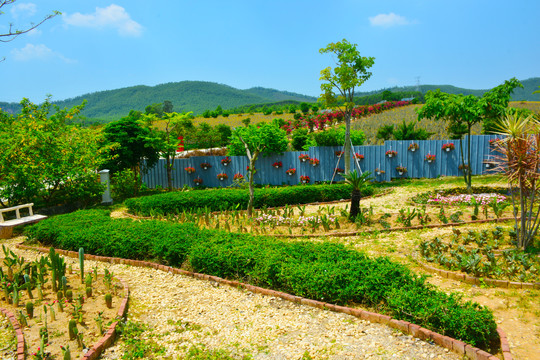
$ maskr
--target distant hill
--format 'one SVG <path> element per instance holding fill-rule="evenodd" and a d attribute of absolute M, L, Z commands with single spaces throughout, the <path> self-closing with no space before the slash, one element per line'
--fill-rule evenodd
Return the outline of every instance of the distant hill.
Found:
<path fill-rule="evenodd" d="M 196 114 L 200 114 L 206 110 L 214 110 L 219 105 L 224 109 L 230 109 L 255 104 L 268 104 L 293 101 L 294 102 L 315 102 L 317 98 L 290 92 L 258 87 L 242 90 L 218 83 L 197 81 L 182 81 L 150 86 L 141 85 L 86 94 L 54 103 L 63 108 L 81 104 L 83 100 L 87 99 L 87 104 L 81 115 L 92 121 L 108 121 L 120 118 L 127 115 L 131 109 L 143 111 L 148 104 L 161 103 L 165 100 L 171 101 L 174 106 L 174 111 L 181 112 L 192 111 Z M 526 89 L 517 89 L 511 100 L 540 101 L 540 94 L 532 94 L 540 85 L 540 78 L 532 78 L 525 80 L 521 80 Z M 471 94 L 481 96 L 486 90 L 475 90 L 459 88 L 449 85 L 421 85 L 420 89 L 422 93 L 439 88 L 444 92 L 453 93 Z M 417 90 L 415 86 L 408 86 L 355 94 L 359 97 L 381 93 L 385 90 L 390 90 L 394 92 L 411 92 Z M 14 114 L 20 110 L 19 104 L 0 102 L 0 108 Z"/>

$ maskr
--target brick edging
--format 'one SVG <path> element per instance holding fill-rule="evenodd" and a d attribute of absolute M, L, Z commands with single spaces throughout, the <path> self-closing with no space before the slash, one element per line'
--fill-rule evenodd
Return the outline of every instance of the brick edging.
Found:
<path fill-rule="evenodd" d="M 304 298 L 283 292 L 268 289 L 232 280 L 228 280 L 215 276 L 194 272 L 146 261 L 91 255 L 85 254 L 85 259 L 106 262 L 113 264 L 123 264 L 140 267 L 147 267 L 175 274 L 188 276 L 202 280 L 206 280 L 247 290 L 259 294 L 277 297 L 296 303 L 347 314 L 372 322 L 383 324 L 423 340 L 432 341 L 442 347 L 473 360 L 500 360 L 499 358 L 485 351 L 467 344 L 459 340 L 440 334 L 406 321 L 394 319 L 390 316 L 359 309 L 336 305 L 315 300 Z M 498 326 L 497 331 L 500 337 L 504 360 L 512 360 L 507 339 L 502 330 Z M 109 346 L 115 335 L 116 321 L 110 327 L 106 337 L 111 338 Z M 47 248 L 36 248 L 20 244 L 16 247 L 49 252 Z M 78 257 L 78 253 L 73 251 L 56 250 L 60 253 L 64 253 L 71 257 Z M 105 337 L 98 344 L 106 344 Z M 83 357 L 90 360 L 97 358 L 91 358 Z"/>
<path fill-rule="evenodd" d="M 425 270 L 431 273 L 435 273 L 442 277 L 480 286 L 481 282 L 494 287 L 502 288 L 525 289 L 540 289 L 540 283 L 515 282 L 507 280 L 500 280 L 488 278 L 480 278 L 452 271 L 437 268 L 429 265 L 421 261 L 418 256 L 413 256 L 418 264 Z"/>
<path fill-rule="evenodd" d="M 129 296 L 129 288 L 127 283 L 116 277 L 115 277 L 123 286 L 125 296 L 122 300 L 119 307 L 116 318 L 117 320 L 112 323 L 104 336 L 89 350 L 83 355 L 81 359 L 86 360 L 94 360 L 98 358 L 104 350 L 108 348 L 115 340 L 117 333 L 116 328 L 120 319 L 124 318 L 127 313 Z M 40 251 L 41 252 L 48 253 L 50 249 L 46 248 L 34 247 L 21 244 L 17 244 L 16 247 L 20 249 Z M 61 249 L 55 249 L 56 253 L 69 257 L 78 258 L 79 253 L 74 251 L 69 251 Z M 85 255 L 84 256 L 86 260 L 95 260 L 93 255 Z M 23 345 L 23 358 L 18 357 L 18 360 L 24 360 L 24 338 L 22 339 Z M 18 341 L 18 351 L 21 344 Z M 22 335 L 22 329 L 21 331 L 21 337 Z"/>
<path fill-rule="evenodd" d="M 480 223 L 502 222 L 515 219 L 512 216 L 507 218 L 490 219 L 466 221 L 457 223 L 438 224 L 418 225 L 407 227 L 401 227 L 385 229 L 375 229 L 359 230 L 348 232 L 329 233 L 319 234 L 301 234 L 297 235 L 285 234 L 277 234 L 267 235 L 273 237 L 296 238 L 332 237 L 339 237 L 354 236 L 362 234 L 379 233 L 383 233 L 395 231 L 420 230 L 422 229 L 452 227 Z"/>
<path fill-rule="evenodd" d="M 25 343 L 24 336 L 21 325 L 12 313 L 6 309 L 0 307 L 0 310 L 5 317 L 10 321 L 12 326 L 15 331 L 17 339 L 17 360 L 25 360 L 26 355 L 25 352 Z"/>

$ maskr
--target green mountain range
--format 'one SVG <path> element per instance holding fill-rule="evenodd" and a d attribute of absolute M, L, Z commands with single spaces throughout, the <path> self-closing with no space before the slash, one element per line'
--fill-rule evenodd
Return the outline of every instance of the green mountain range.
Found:
<path fill-rule="evenodd" d="M 181 112 L 191 111 L 195 114 L 200 114 L 206 110 L 214 110 L 219 104 L 224 110 L 254 104 L 268 104 L 286 101 L 305 102 L 315 102 L 317 98 L 290 92 L 258 87 L 242 90 L 225 85 L 210 82 L 194 81 L 182 81 L 150 86 L 141 85 L 113 90 L 102 91 L 86 94 L 69 99 L 54 102 L 61 108 L 79 105 L 86 99 L 87 104 L 81 115 L 92 121 L 110 121 L 126 116 L 131 109 L 143 111 L 148 104 L 161 103 L 165 100 L 171 101 L 174 106 L 174 111 Z M 532 78 L 521 81 L 525 88 L 516 90 L 512 97 L 513 100 L 540 101 L 540 94 L 531 94 L 540 87 L 540 78 Z M 449 85 L 421 85 L 420 89 L 422 93 L 439 88 L 444 92 L 453 93 L 471 94 L 481 96 L 486 90 L 475 90 L 459 88 Z M 356 94 L 359 97 L 376 94 L 386 90 L 394 92 L 415 91 L 418 87 L 408 86 Z M 12 103 L 0 102 L 0 107 L 4 112 L 15 113 L 21 109 L 18 103 Z"/>

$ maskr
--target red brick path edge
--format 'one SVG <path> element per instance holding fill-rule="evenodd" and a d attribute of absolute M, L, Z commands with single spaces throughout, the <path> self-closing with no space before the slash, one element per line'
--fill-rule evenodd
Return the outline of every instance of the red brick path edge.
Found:
<path fill-rule="evenodd" d="M 284 234 L 273 234 L 268 236 L 276 237 L 295 238 L 331 237 L 339 237 L 354 236 L 362 234 L 377 233 L 382 233 L 396 231 L 402 231 L 422 229 L 437 228 L 451 227 L 460 226 L 471 224 L 481 223 L 502 222 L 515 219 L 512 217 L 506 217 L 508 218 L 490 219 L 467 221 L 457 223 L 437 224 L 423 225 L 419 225 L 408 227 L 401 227 L 385 229 L 375 229 L 361 230 L 346 232 L 329 233 L 319 234 L 302 234 L 298 235 Z"/>
<path fill-rule="evenodd" d="M 264 295 L 278 297 L 299 304 L 311 306 L 316 308 L 348 314 L 369 322 L 383 324 L 420 339 L 434 342 L 438 345 L 472 360 L 500 360 L 498 357 L 458 340 L 431 331 L 409 322 L 395 319 L 389 316 L 359 309 L 342 306 L 305 298 L 236 281 L 224 279 L 219 277 L 185 270 L 146 261 L 91 255 L 85 254 L 85 259 L 89 260 L 107 262 L 113 264 L 123 264 L 140 267 L 147 267 L 175 274 L 189 276 L 194 278 L 231 286 Z M 101 351 L 114 340 L 116 321 L 111 326 L 106 336 L 85 355 L 84 359 L 92 360 L 97 358 L 97 349 Z M 503 360 L 513 360 L 505 333 L 501 329 L 497 328 L 500 339 L 500 344 L 503 355 Z M 17 244 L 18 248 L 48 252 L 48 248 L 40 248 Z M 58 249 L 58 253 L 71 257 L 78 257 L 78 252 Z M 119 312 L 127 306 L 127 295 Z M 87 356 L 96 349 L 96 354 L 93 358 Z"/>
<path fill-rule="evenodd" d="M 6 309 L 0 308 L 1 313 L 9 320 L 12 326 L 15 331 L 17 339 L 17 360 L 25 360 L 25 342 L 23 333 L 21 325 L 12 313 Z"/>
<path fill-rule="evenodd" d="M 93 346 L 81 359 L 86 360 L 94 360 L 98 358 L 104 350 L 112 344 L 116 337 L 117 333 L 116 328 L 121 318 L 124 318 L 127 313 L 129 296 L 129 288 L 127 283 L 115 277 L 123 286 L 125 295 L 120 304 L 117 314 L 116 320 L 109 327 L 105 335 L 95 344 Z M 19 334 L 17 331 L 18 345 L 17 352 L 18 356 L 18 360 L 25 360 L 25 355 L 24 340 L 20 326 L 15 318 L 11 319 L 11 316 L 9 321 L 16 321 L 20 331 L 21 339 L 19 339 Z M 21 244 L 17 244 L 16 247 L 21 249 L 30 250 L 34 250 L 46 253 L 50 252 L 48 248 L 43 248 L 28 246 Z M 78 258 L 78 252 L 59 249 L 55 249 L 56 252 L 67 257 Z M 85 260 L 98 260 L 94 255 L 85 255 Z M 117 258 L 110 258 L 100 257 L 100 258 L 121 260 Z M 101 261 L 115 263 L 114 261 L 100 260 Z M 15 324 L 13 327 L 16 329 Z M 1 309 L 3 313 L 5 311 Z M 21 346 L 21 340 L 23 345 Z"/>
<path fill-rule="evenodd" d="M 540 289 L 540 283 L 514 282 L 506 280 L 499 280 L 488 278 L 479 278 L 465 274 L 460 274 L 460 273 L 437 268 L 424 263 L 416 256 L 416 260 L 421 267 L 425 270 L 431 273 L 435 273 L 442 277 L 459 281 L 475 285 L 479 285 L 484 284 L 500 288 L 527 289 Z"/>

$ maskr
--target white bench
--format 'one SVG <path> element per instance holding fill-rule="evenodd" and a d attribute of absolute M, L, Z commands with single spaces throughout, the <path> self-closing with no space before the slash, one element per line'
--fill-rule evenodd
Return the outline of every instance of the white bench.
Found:
<path fill-rule="evenodd" d="M 28 203 L 30 204 L 26 204 L 13 207 L 5 208 L 0 209 L 0 239 L 7 239 L 11 237 L 15 226 L 37 222 L 48 217 L 44 215 L 34 214 L 32 209 L 33 203 Z M 4 220 L 4 213 L 10 212 L 15 211 L 16 218 L 9 220 Z M 21 218 L 21 214 L 20 210 L 28 207 L 28 215 L 23 215 Z"/>

